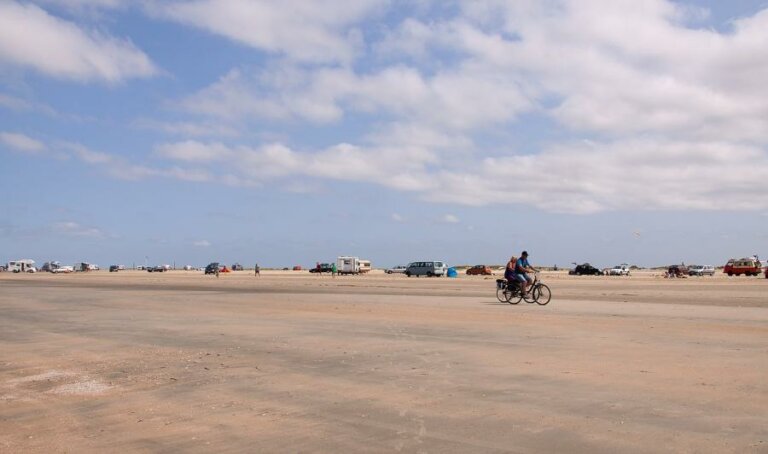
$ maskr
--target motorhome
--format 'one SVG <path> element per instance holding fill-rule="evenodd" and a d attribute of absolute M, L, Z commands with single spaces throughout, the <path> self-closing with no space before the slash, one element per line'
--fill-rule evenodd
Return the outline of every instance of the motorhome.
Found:
<path fill-rule="evenodd" d="M 337 258 L 337 272 L 340 274 L 357 274 L 366 273 L 371 270 L 371 262 L 368 260 L 362 260 L 357 257 L 349 256 L 341 256 Z"/>
<path fill-rule="evenodd" d="M 7 267 L 7 271 L 18 273 L 24 272 L 33 273 L 37 271 L 35 267 L 35 261 L 28 259 L 21 259 L 23 260 L 9 261 Z"/>

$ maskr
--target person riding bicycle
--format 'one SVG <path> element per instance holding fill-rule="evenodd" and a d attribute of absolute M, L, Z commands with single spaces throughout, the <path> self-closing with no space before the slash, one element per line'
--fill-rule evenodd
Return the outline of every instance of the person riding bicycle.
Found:
<path fill-rule="evenodd" d="M 527 293 L 527 289 L 534 281 L 532 277 L 527 274 L 530 272 L 536 272 L 538 271 L 529 264 L 528 259 L 528 251 L 523 251 L 520 258 L 516 261 L 514 270 L 515 274 L 515 278 L 519 281 L 521 287 L 521 291 L 523 294 Z"/>

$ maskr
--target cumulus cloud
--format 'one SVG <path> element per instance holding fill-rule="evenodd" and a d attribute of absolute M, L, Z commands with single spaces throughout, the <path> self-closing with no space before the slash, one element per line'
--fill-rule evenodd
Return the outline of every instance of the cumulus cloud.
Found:
<path fill-rule="evenodd" d="M 119 39 L 97 31 L 86 31 L 74 23 L 59 18 L 32 4 L 24 4 L 13 1 L 0 2 L 0 64 L 14 65 L 33 69 L 49 76 L 80 81 L 101 81 L 109 83 L 117 83 L 129 78 L 153 76 L 159 72 L 148 56 L 134 46 L 130 41 Z"/>
<path fill-rule="evenodd" d="M 376 12 L 387 2 L 383 0 L 360 0 L 342 3 L 332 0 L 307 1 L 299 0 L 286 0 L 279 2 L 268 0 L 232 0 L 224 2 L 215 0 L 194 0 L 190 1 L 159 1 L 148 3 L 148 10 L 156 16 L 196 27 L 251 47 L 300 61 L 315 62 L 349 62 L 362 44 L 360 34 L 352 25 Z"/>
<path fill-rule="evenodd" d="M 24 134 L 7 132 L 0 132 L 0 143 L 4 144 L 11 149 L 22 152 L 35 154 L 44 151 L 46 148 L 45 144 Z"/>
<path fill-rule="evenodd" d="M 371 21 L 388 14 L 388 3 L 374 0 L 350 3 L 289 1 L 285 2 L 193 0 L 145 3 L 154 16 L 203 29 L 274 56 L 257 67 L 234 67 L 207 86 L 177 101 L 175 107 L 194 119 L 167 123 L 147 122 L 143 125 L 181 137 L 156 145 L 152 158 L 169 167 L 135 165 L 115 156 L 86 150 L 71 149 L 76 158 L 126 177 L 163 177 L 249 186 L 279 181 L 293 187 L 297 178 L 364 182 L 411 193 L 429 201 L 475 205 L 498 203 L 528 205 L 550 211 L 578 213 L 632 209 L 766 210 L 768 203 L 749 193 L 768 172 L 768 55 L 768 8 L 731 22 L 725 31 L 697 25 L 706 20 L 706 11 L 666 0 L 556 0 L 544 2 L 489 0 L 461 2 L 428 19 L 421 15 L 429 6 L 387 25 Z M 298 135 L 249 143 L 235 132 L 258 128 L 257 137 L 272 132 L 263 124 L 322 129 L 323 145 L 317 146 Z M 35 8 L 11 2 L 9 8 L 26 11 Z"/>
<path fill-rule="evenodd" d="M 594 143 L 559 144 L 537 154 L 499 158 L 487 158 L 476 168 L 463 172 L 443 172 L 437 177 L 439 189 L 430 193 L 429 198 L 436 201 L 481 205 L 496 203 L 514 203 L 533 206 L 548 211 L 575 213 L 591 213 L 609 210 L 687 210 L 763 210 L 768 204 L 752 195 L 756 183 L 768 176 L 768 153 L 760 147 L 719 142 L 685 142 L 647 139 Z"/>

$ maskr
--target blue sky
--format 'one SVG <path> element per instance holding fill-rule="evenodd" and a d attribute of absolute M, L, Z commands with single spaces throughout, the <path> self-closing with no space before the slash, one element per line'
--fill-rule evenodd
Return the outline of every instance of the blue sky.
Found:
<path fill-rule="evenodd" d="M 345 254 L 363 256 L 382 266 L 439 258 L 452 264 L 503 263 L 510 254 L 528 249 L 534 263 L 563 266 L 584 260 L 603 267 L 622 262 L 651 266 L 678 262 L 722 264 L 729 258 L 768 252 L 768 35 L 768 5 L 760 1 L 709 2 L 558 0 L 549 2 L 488 0 L 468 2 L 376 0 L 341 1 L 195 1 L 45 0 L 0 2 L 0 192 L 0 261 L 24 258 L 70 262 L 203 264 L 215 260 L 267 266 L 309 265 Z"/>

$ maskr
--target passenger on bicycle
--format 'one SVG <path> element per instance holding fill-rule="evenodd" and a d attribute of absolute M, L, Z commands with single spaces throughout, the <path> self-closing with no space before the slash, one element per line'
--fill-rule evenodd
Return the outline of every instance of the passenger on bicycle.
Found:
<path fill-rule="evenodd" d="M 506 265 L 504 276 L 508 283 L 509 284 L 513 284 L 516 280 L 515 271 L 515 267 L 517 259 L 516 257 L 512 256 Z"/>
<path fill-rule="evenodd" d="M 528 255 L 527 251 L 523 251 L 520 258 L 516 261 L 514 270 L 516 279 L 520 282 L 521 287 L 521 291 L 523 294 L 527 293 L 527 289 L 533 282 L 533 278 L 527 274 L 530 272 L 536 272 L 538 271 L 529 264 L 528 259 Z"/>

